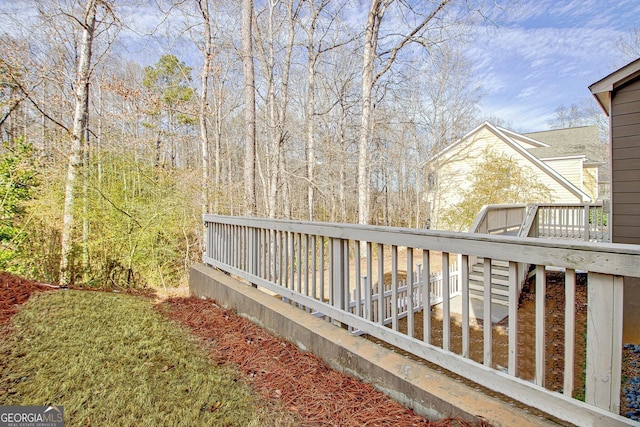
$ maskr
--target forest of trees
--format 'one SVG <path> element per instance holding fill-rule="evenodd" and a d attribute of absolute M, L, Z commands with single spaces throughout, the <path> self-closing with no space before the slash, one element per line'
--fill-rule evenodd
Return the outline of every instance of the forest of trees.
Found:
<path fill-rule="evenodd" d="M 472 24 L 502 10 L 497 2 L 484 0 L 407 2 L 402 0 L 341 1 L 319 0 L 187 0 L 168 2 L 93 0 L 35 0 L 16 3 L 3 12 L 0 42 L 0 136 L 4 143 L 0 165 L 1 182 L 0 267 L 44 281 L 91 286 L 174 286 L 186 276 L 189 265 L 201 257 L 204 213 L 422 227 L 429 213 L 420 195 L 425 181 L 423 166 L 430 154 L 452 142 L 480 122 L 478 107 L 484 89 L 474 76 L 474 62 L 464 51 Z M 154 17 L 153 24 L 144 25 L 148 15 Z M 148 51 L 160 52 L 151 62 Z"/>

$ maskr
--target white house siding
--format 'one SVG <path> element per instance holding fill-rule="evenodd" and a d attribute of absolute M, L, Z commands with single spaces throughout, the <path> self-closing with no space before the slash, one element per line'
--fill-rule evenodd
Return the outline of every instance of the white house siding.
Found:
<path fill-rule="evenodd" d="M 521 146 L 525 149 L 527 150 L 540 147 L 547 147 L 548 145 L 549 144 L 539 143 L 535 144 L 529 141 L 528 138 L 523 137 L 519 137 L 515 134 L 511 135 L 511 134 L 507 136 L 509 136 L 513 139 Z"/>
<path fill-rule="evenodd" d="M 432 225 L 437 228 L 442 225 L 438 217 L 440 212 L 462 201 L 462 194 L 470 188 L 472 183 L 470 179 L 474 171 L 484 160 L 484 154 L 487 149 L 498 155 L 510 157 L 522 167 L 528 168 L 534 172 L 537 180 L 549 188 L 552 203 L 577 203 L 581 202 L 580 198 L 558 182 L 555 178 L 523 156 L 523 154 L 514 148 L 485 126 L 465 140 L 459 142 L 458 145 L 444 152 L 429 164 L 430 172 L 437 174 L 437 185 L 429 190 L 428 200 L 432 207 Z M 514 201 L 506 200 L 502 203 L 509 203 Z M 535 203 L 540 200 L 530 200 Z"/>
<path fill-rule="evenodd" d="M 583 168 L 583 186 L 582 190 L 590 196 L 594 201 L 598 199 L 599 195 L 598 186 L 598 167 L 593 166 Z"/>
<path fill-rule="evenodd" d="M 542 160 L 549 166 L 577 187 L 585 192 L 583 174 L 583 157 L 579 158 L 549 159 Z"/>

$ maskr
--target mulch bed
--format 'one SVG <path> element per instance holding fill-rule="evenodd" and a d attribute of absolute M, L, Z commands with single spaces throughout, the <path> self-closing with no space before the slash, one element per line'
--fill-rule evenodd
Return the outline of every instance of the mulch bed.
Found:
<path fill-rule="evenodd" d="M 9 324 L 13 316 L 18 310 L 20 305 L 25 303 L 33 293 L 55 289 L 53 287 L 25 279 L 6 272 L 0 272 L 0 326 L 4 326 Z"/>
<path fill-rule="evenodd" d="M 194 298 L 171 298 L 160 304 L 159 308 L 171 318 L 184 324 L 200 337 L 210 351 L 213 359 L 219 364 L 228 364 L 236 367 L 246 374 L 254 389 L 264 399 L 282 405 L 294 414 L 299 426 L 387 426 L 432 426 L 441 427 L 454 426 L 467 427 L 481 425 L 458 419 L 447 419 L 429 422 L 370 386 L 347 375 L 333 370 L 324 362 L 312 354 L 300 351 L 297 347 L 268 333 L 250 321 L 216 305 L 213 301 Z M 50 286 L 41 284 L 0 271 L 0 327 L 9 327 L 12 317 L 33 293 L 54 289 Z"/>
<path fill-rule="evenodd" d="M 332 369 L 323 361 L 311 353 L 301 351 L 292 344 L 270 334 L 247 319 L 235 315 L 233 311 L 221 308 L 211 300 L 192 298 L 171 298 L 165 302 L 170 317 L 188 326 L 198 336 L 207 342 L 212 356 L 218 363 L 235 365 L 250 378 L 254 388 L 264 399 L 280 401 L 291 411 L 297 414 L 300 424 L 304 426 L 352 426 L 375 425 L 430 426 L 466 426 L 479 425 L 455 418 L 429 422 L 391 399 L 371 386 Z"/>

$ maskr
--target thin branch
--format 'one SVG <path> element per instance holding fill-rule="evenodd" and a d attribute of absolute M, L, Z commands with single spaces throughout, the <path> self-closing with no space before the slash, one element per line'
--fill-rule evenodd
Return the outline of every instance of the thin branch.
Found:
<path fill-rule="evenodd" d="M 22 98 L 16 100 L 9 110 L 6 113 L 0 120 L 0 128 L 8 118 L 12 112 L 16 109 L 25 98 L 26 97 L 22 97 Z"/>
<path fill-rule="evenodd" d="M 16 82 L 19 88 L 25 96 L 42 115 L 47 119 L 63 129 L 68 133 L 71 131 L 64 125 L 58 121 L 47 114 L 30 95 L 24 88 L 20 83 Z"/>
<path fill-rule="evenodd" d="M 390 50 L 391 55 L 382 70 L 373 77 L 373 84 L 389 70 L 395 61 L 400 50 L 405 46 L 414 40 L 415 35 L 419 33 L 447 4 L 451 0 L 443 0 L 425 19 L 399 42 L 394 48 Z"/>
<path fill-rule="evenodd" d="M 105 200 L 115 209 L 119 212 L 130 218 L 132 220 L 141 228 L 143 228 L 139 222 L 130 214 L 124 210 L 119 207 L 113 202 L 97 187 L 93 187 L 101 196 L 104 200 Z"/>

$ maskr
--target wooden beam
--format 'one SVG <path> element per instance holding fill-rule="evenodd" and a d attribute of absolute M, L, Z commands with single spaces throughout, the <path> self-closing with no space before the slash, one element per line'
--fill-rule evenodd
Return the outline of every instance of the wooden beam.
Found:
<path fill-rule="evenodd" d="M 615 413 L 619 413 L 619 400 L 621 379 L 622 337 L 623 281 L 620 276 L 613 276 L 596 273 L 588 273 L 588 301 L 597 303 L 588 305 L 587 312 L 587 343 L 586 384 L 585 399 L 587 403 Z M 604 352 L 603 349 L 612 349 Z"/>

